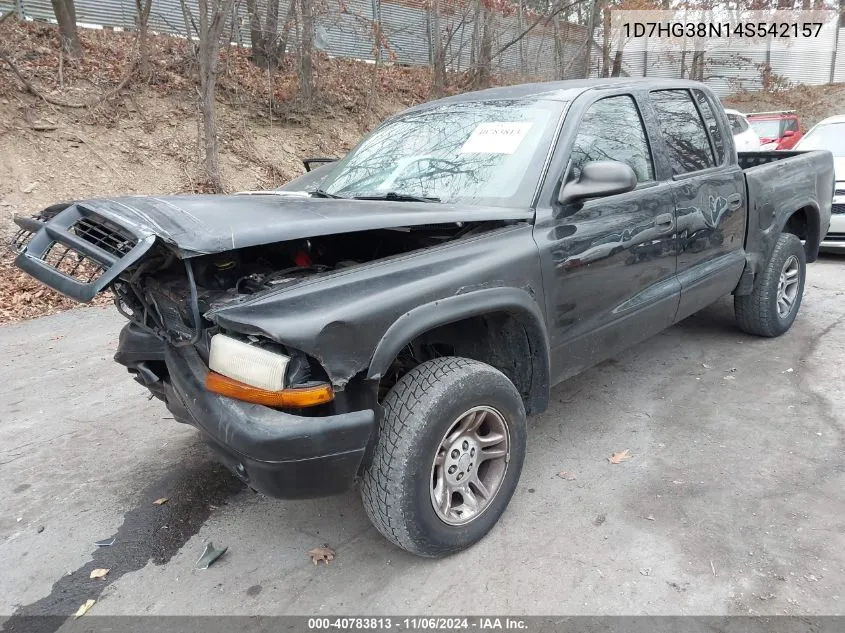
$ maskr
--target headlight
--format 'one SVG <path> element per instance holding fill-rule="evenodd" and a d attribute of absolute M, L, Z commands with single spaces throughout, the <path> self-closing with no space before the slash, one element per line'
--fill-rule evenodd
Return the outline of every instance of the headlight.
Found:
<path fill-rule="evenodd" d="M 311 382 L 304 385 L 285 388 L 285 373 L 290 360 L 288 356 L 252 345 L 226 335 L 216 334 L 211 339 L 209 357 L 209 370 L 205 382 L 206 389 L 214 393 L 239 400 L 276 408 L 301 408 L 315 406 L 332 401 L 334 397 L 333 386 L 324 382 Z"/>
<path fill-rule="evenodd" d="M 216 334 L 211 338 L 209 358 L 209 368 L 215 372 L 251 386 L 268 391 L 281 391 L 285 386 L 285 372 L 290 359 L 285 355 L 264 349 L 221 334 Z"/>

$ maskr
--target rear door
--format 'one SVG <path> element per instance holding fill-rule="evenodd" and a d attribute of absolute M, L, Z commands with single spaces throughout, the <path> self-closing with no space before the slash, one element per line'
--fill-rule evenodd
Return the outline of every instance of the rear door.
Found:
<path fill-rule="evenodd" d="M 668 89 L 651 91 L 649 97 L 662 139 L 662 148 L 672 174 L 672 188 L 676 209 L 678 259 L 677 272 L 681 287 L 681 297 L 676 321 L 685 318 L 733 290 L 744 268 L 744 243 L 747 214 L 743 172 L 737 164 L 729 131 L 723 116 L 706 92 L 696 89 Z"/>
<path fill-rule="evenodd" d="M 547 319 L 552 352 L 552 375 L 555 383 L 669 326 L 675 315 L 679 297 L 674 248 L 674 206 L 670 180 L 661 180 L 655 166 L 641 112 L 634 95 L 624 93 L 605 96 L 589 93 L 580 97 L 567 116 L 562 137 L 555 152 L 543 192 L 551 206 L 538 205 L 535 237 L 540 251 L 547 305 Z M 632 191 L 561 206 L 556 203 L 559 183 L 577 179 L 586 162 L 609 160 L 626 162 L 636 173 L 639 185 Z"/>

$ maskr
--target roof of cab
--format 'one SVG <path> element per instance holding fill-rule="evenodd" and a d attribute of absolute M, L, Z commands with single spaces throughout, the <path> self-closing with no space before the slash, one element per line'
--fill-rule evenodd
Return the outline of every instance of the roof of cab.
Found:
<path fill-rule="evenodd" d="M 594 78 L 584 79 L 531 83 L 500 87 L 459 94 L 416 106 L 412 110 L 443 104 L 489 100 L 522 99 L 540 99 L 556 101 L 570 101 L 582 93 L 592 90 L 611 89 L 651 90 L 656 89 L 687 88 L 708 88 L 698 81 L 650 78 Z"/>

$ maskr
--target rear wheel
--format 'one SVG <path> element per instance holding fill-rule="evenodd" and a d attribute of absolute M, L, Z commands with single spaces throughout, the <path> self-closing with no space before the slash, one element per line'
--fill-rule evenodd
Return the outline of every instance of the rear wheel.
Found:
<path fill-rule="evenodd" d="M 781 335 L 790 328 L 796 317 L 800 307 L 805 283 L 806 269 L 806 262 L 804 249 L 798 237 L 792 234 L 784 233 L 778 238 L 770 257 L 751 294 L 744 296 L 736 296 L 734 300 L 736 318 L 740 328 L 746 332 L 760 336 L 773 337 Z"/>
<path fill-rule="evenodd" d="M 449 357 L 426 361 L 403 376 L 383 401 L 384 414 L 372 463 L 364 475 L 361 490 L 365 509 L 372 523 L 384 536 L 403 549 L 422 556 L 437 557 L 460 551 L 480 540 L 495 524 L 506 508 L 519 479 L 526 443 L 525 411 L 519 393 L 507 377 L 489 365 L 468 359 Z"/>

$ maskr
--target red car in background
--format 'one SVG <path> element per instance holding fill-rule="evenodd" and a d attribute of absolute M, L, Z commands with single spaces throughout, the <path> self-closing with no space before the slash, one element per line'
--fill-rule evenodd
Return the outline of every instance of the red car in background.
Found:
<path fill-rule="evenodd" d="M 799 117 L 792 111 L 774 111 L 750 113 L 745 116 L 760 138 L 761 150 L 782 150 L 791 149 L 803 137 Z"/>

